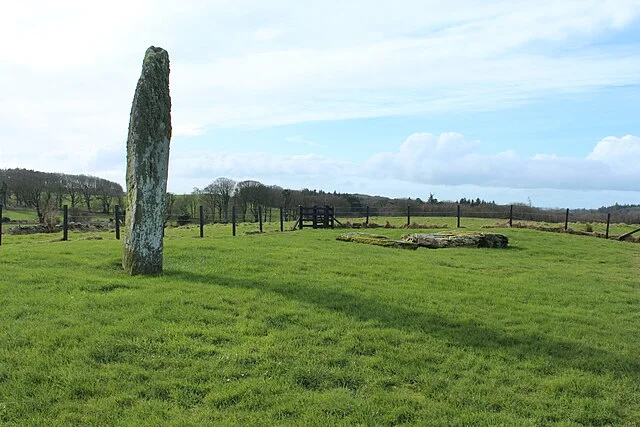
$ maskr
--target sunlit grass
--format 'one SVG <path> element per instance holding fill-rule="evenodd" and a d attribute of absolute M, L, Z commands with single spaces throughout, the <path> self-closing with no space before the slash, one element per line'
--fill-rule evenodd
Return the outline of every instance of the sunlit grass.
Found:
<path fill-rule="evenodd" d="M 234 239 L 229 225 L 207 225 L 202 240 L 197 226 L 166 229 L 164 274 L 157 276 L 131 278 L 120 271 L 121 245 L 112 232 L 71 234 L 69 242 L 55 241 L 53 235 L 4 236 L 0 255 L 0 424 L 16 425 L 195 424 L 242 425 L 428 424 L 519 425 L 634 425 L 640 423 L 640 314 L 640 246 L 630 243 L 521 229 L 494 229 L 510 237 L 510 250 L 456 249 L 405 251 L 335 241 L 340 230 L 307 230 L 279 233 L 279 223 L 268 223 L 262 235 L 244 234 L 257 230 L 257 224 L 241 224 Z M 380 228 L 374 232 L 398 238 L 405 230 Z M 467 231 L 495 221 L 465 220 Z M 415 218 L 417 222 L 440 224 L 448 220 Z"/>

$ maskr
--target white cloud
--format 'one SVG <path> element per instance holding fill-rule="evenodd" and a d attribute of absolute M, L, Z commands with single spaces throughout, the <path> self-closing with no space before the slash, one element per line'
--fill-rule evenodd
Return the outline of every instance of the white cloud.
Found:
<path fill-rule="evenodd" d="M 426 133 L 417 133 L 408 137 L 395 152 L 376 154 L 367 161 L 364 168 L 370 175 L 419 183 L 441 185 L 474 185 L 482 187 L 566 189 L 589 190 L 617 190 L 640 191 L 640 170 L 629 159 L 637 159 L 640 152 L 640 138 L 629 135 L 622 138 L 608 137 L 597 143 L 592 153 L 585 158 L 563 157 L 552 154 L 538 154 L 530 158 L 520 157 L 512 150 L 494 154 L 480 154 L 478 141 L 467 141 L 462 135 L 454 133 L 444 133 L 439 136 Z"/>
<path fill-rule="evenodd" d="M 638 18 L 639 1 L 565 1 L 517 2 L 495 1 L 483 2 L 482 8 L 474 7 L 475 3 L 460 0 L 446 3 L 421 1 L 377 2 L 373 8 L 370 2 L 323 2 L 321 6 L 296 7 L 285 1 L 273 1 L 273 12 L 268 13 L 255 3 L 243 2 L 244 17 L 264 16 L 250 34 L 267 30 L 278 34 L 278 42 L 254 44 L 239 28 L 227 28 L 229 41 L 217 56 L 204 53 L 204 58 L 178 63 L 175 68 L 176 79 L 186 85 L 176 89 L 185 100 L 210 107 L 203 115 L 212 126 L 266 126 L 316 120 L 328 120 L 448 111 L 504 108 L 551 94 L 587 91 L 613 85 L 634 84 L 640 81 L 636 71 L 640 65 L 640 56 L 635 46 L 617 47 L 597 45 L 598 37 L 629 26 Z"/>
<path fill-rule="evenodd" d="M 65 116 L 55 124 L 64 127 L 68 118 L 85 110 L 80 104 L 101 105 L 104 111 L 90 111 L 90 115 L 127 115 L 144 48 L 153 43 L 168 48 L 172 62 L 171 86 L 175 129 L 188 127 L 263 126 L 302 122 L 452 111 L 504 108 L 551 94 L 592 90 L 608 86 L 639 83 L 640 56 L 637 46 L 598 46 L 599 37 L 632 26 L 640 14 L 639 0 L 599 0 L 518 2 L 499 0 L 483 2 L 482 7 L 469 0 L 375 2 L 333 0 L 312 5 L 282 0 L 266 3 L 255 1 L 187 1 L 183 2 L 115 0 L 104 4 L 69 0 L 58 2 L 37 1 L 11 2 L 2 10 L 6 18 L 1 26 L 0 90 L 5 100 L 26 100 L 36 105 L 76 103 L 76 108 L 62 106 Z M 32 111 L 30 121 L 43 122 L 47 111 Z"/>
<path fill-rule="evenodd" d="M 597 158 L 592 154 L 584 158 L 558 156 L 554 154 L 540 154 L 530 157 L 522 157 L 512 150 L 488 154 L 481 153 L 481 142 L 468 140 L 461 134 L 451 132 L 438 135 L 427 133 L 413 133 L 394 152 L 376 153 L 363 163 L 350 162 L 312 154 L 302 155 L 276 155 L 264 152 L 244 153 L 223 152 L 215 153 L 194 153 L 187 155 L 172 153 L 170 183 L 184 182 L 199 180 L 212 180 L 219 176 L 229 176 L 235 179 L 257 179 L 267 182 L 288 182 L 287 186 L 298 188 L 297 182 L 306 181 L 310 177 L 316 177 L 314 188 L 331 189 L 325 187 L 327 177 L 337 177 L 330 181 L 333 185 L 340 180 L 368 180 L 373 187 L 384 187 L 383 183 L 391 181 L 433 186 L 473 186 L 477 188 L 546 189 L 587 191 L 594 190 L 640 191 L 640 169 L 622 167 L 631 159 L 635 159 L 640 142 L 638 138 L 630 135 L 622 138 L 606 137 L 596 144 L 593 153 L 599 153 Z M 193 185 L 188 186 L 176 191 L 188 191 Z"/>
<path fill-rule="evenodd" d="M 620 138 L 610 136 L 605 138 L 598 142 L 591 153 L 586 157 L 588 159 L 602 162 L 618 169 L 633 173 L 638 170 L 638 161 L 640 158 L 640 138 L 632 135 L 627 135 Z"/>
<path fill-rule="evenodd" d="M 617 32 L 633 29 L 640 15 L 640 0 L 542 0 L 538 1 L 488 0 L 479 5 L 473 0 L 427 0 L 294 2 L 289 0 L 187 0 L 180 2 L 165 0 L 115 0 L 101 4 L 77 0 L 31 0 L 4 4 L 0 28 L 0 167 L 23 167 L 79 173 L 125 174 L 107 153 L 123 153 L 132 99 L 144 50 L 151 44 L 166 47 L 170 54 L 173 128 L 175 138 L 201 136 L 222 127 L 257 127 L 305 122 L 509 108 L 551 95 L 588 92 L 604 88 L 640 84 L 640 50 L 634 37 L 626 43 L 616 43 Z M 324 169 L 355 178 L 378 168 L 374 175 L 418 183 L 529 188 L 612 188 L 636 190 L 637 174 L 630 159 L 637 159 L 638 137 L 604 138 L 587 158 L 560 157 L 546 154 L 524 159 L 513 150 L 488 155 L 460 134 L 413 134 L 396 152 L 374 155 L 365 165 L 318 156 L 278 156 L 261 153 L 193 153 L 178 143 L 171 146 L 173 181 L 228 175 L 252 177 L 309 176 Z M 318 148 L 313 138 L 293 134 L 294 141 Z"/>

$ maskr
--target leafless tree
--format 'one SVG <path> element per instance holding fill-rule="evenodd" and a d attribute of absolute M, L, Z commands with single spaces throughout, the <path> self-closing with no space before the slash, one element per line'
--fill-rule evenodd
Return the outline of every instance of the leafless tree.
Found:
<path fill-rule="evenodd" d="M 210 184 L 200 191 L 200 199 L 201 203 L 204 207 L 205 211 L 205 217 L 211 215 L 211 219 L 213 220 L 215 219 L 216 199 L 216 193 L 213 184 Z"/>
<path fill-rule="evenodd" d="M 76 207 L 80 202 L 82 193 L 81 192 L 81 186 L 80 181 L 78 176 L 74 175 L 64 175 L 64 183 L 68 200 L 69 200 L 72 213 L 74 216 Z"/>
<path fill-rule="evenodd" d="M 26 205 L 34 208 L 38 217 L 39 223 L 44 224 L 47 216 L 52 210 L 56 208 L 56 201 L 55 194 L 53 190 L 53 182 L 55 182 L 55 174 L 40 172 L 29 170 L 23 170 L 21 174 L 21 191 L 23 199 Z"/>
<path fill-rule="evenodd" d="M 88 211 L 91 212 L 91 203 L 96 193 L 98 185 L 98 181 L 96 177 L 91 176 L 87 175 L 80 175 L 80 190 L 85 202 Z"/>
<path fill-rule="evenodd" d="M 96 178 L 95 198 L 101 202 L 102 208 L 102 213 L 108 214 L 110 212 L 110 208 L 114 198 L 118 198 L 124 193 L 122 188 L 119 184 L 100 178 Z"/>
<path fill-rule="evenodd" d="M 224 177 L 219 177 L 211 184 L 215 197 L 215 205 L 218 209 L 220 221 L 223 222 L 228 222 L 229 206 L 230 202 L 236 183 L 234 180 Z"/>
<path fill-rule="evenodd" d="M 266 201 L 268 191 L 266 186 L 258 181 L 248 180 L 237 183 L 234 194 L 240 205 L 242 216 L 243 214 L 243 220 L 246 220 L 246 216 L 248 212 L 253 216 L 253 220 L 257 222 L 258 220 L 258 215 L 259 207 L 264 205 Z"/>

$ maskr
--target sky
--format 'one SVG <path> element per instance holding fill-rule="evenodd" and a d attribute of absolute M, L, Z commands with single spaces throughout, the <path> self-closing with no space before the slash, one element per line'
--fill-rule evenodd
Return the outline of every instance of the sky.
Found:
<path fill-rule="evenodd" d="M 23 0 L 3 3 L 0 30 L 0 168 L 21 167 L 45 171 L 91 174 L 125 184 L 126 143 L 130 109 L 145 50 L 152 45 L 166 48 L 170 57 L 173 136 L 171 140 L 168 191 L 187 194 L 223 176 L 238 180 L 251 179 L 283 187 L 427 199 L 430 194 L 443 201 L 477 197 L 502 203 L 522 202 L 544 207 L 594 208 L 615 203 L 639 204 L 640 196 L 640 0 L 484 0 L 393 0 L 324 0 L 318 3 L 287 0 L 184 0 L 180 1 L 112 0 L 108 2 Z"/>

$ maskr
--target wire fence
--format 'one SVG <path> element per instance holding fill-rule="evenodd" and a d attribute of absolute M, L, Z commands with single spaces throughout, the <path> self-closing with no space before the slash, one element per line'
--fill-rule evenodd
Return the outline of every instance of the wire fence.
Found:
<path fill-rule="evenodd" d="M 382 209 L 365 207 L 351 208 L 347 210 L 335 209 L 336 218 L 354 219 L 365 218 L 409 218 L 409 220 L 416 220 L 424 218 L 450 218 L 450 217 L 491 219 L 509 221 L 521 221 L 549 223 L 564 223 L 568 221 L 575 223 L 606 223 L 608 218 L 613 223 L 640 224 L 640 212 L 633 216 L 630 222 L 628 213 L 602 212 L 579 210 L 557 209 L 541 209 L 518 205 L 493 205 L 471 206 L 462 204 L 453 206 L 429 208 L 428 204 L 425 208 L 417 208 L 409 206 Z"/>
<path fill-rule="evenodd" d="M 227 220 L 212 220 L 213 216 L 208 216 L 203 206 L 199 206 L 198 215 L 169 215 L 165 217 L 164 227 L 185 226 L 198 226 L 200 237 L 204 237 L 204 226 L 211 224 L 224 224 L 231 225 L 233 235 L 237 235 L 237 225 L 242 224 L 245 232 L 263 232 L 266 225 L 271 230 L 285 231 L 303 227 L 305 220 L 310 221 L 313 228 L 334 225 L 334 218 L 337 226 L 385 226 L 397 227 L 406 224 L 410 229 L 412 225 L 436 228 L 465 227 L 465 222 L 473 219 L 494 220 L 493 226 L 520 226 L 524 223 L 547 224 L 569 230 L 569 224 L 584 224 L 584 231 L 591 232 L 595 229 L 608 238 L 610 224 L 640 225 L 640 212 L 631 217 L 628 212 L 599 212 L 588 210 L 552 209 L 542 209 L 521 205 L 487 205 L 450 204 L 425 204 L 419 207 L 409 205 L 386 207 L 353 206 L 346 208 L 324 206 L 308 208 L 300 206 L 291 208 L 271 207 L 258 207 L 252 210 L 240 212 L 237 207 L 233 206 Z M 124 214 L 118 205 L 114 207 L 113 217 L 105 221 L 71 222 L 67 206 L 63 206 L 62 223 L 48 230 L 42 225 L 24 225 L 25 230 L 30 227 L 42 227 L 35 232 L 63 232 L 62 240 L 67 240 L 69 230 L 85 231 L 115 230 L 115 238 L 120 240 L 121 228 L 124 223 Z M 330 208 L 331 221 L 326 220 L 327 214 L 316 214 L 316 209 Z M 0 246 L 2 243 L 2 222 L 0 222 Z M 324 223 L 316 221 L 316 216 L 323 219 Z M 0 217 L 2 217 L 2 205 L 0 205 Z M 10 234 L 22 234 L 18 231 Z M 310 212 L 307 216 L 303 212 Z"/>
<path fill-rule="evenodd" d="M 616 213 L 563 209 L 541 209 L 520 205 L 489 205 L 471 206 L 463 204 L 448 204 L 450 205 L 418 208 L 409 205 L 382 209 L 365 206 L 344 208 L 326 207 L 331 209 L 331 217 L 335 218 L 336 226 L 403 226 L 422 225 L 426 228 L 439 226 L 444 227 L 464 227 L 475 219 L 489 220 L 486 225 L 503 226 L 516 226 L 533 223 L 542 226 L 547 225 L 568 230 L 570 225 L 582 224 L 581 230 L 588 231 L 595 229 L 608 237 L 610 224 L 640 224 L 640 212 L 630 222 L 628 213 Z M 236 225 L 242 224 L 252 232 L 251 223 L 256 232 L 261 232 L 268 223 L 270 229 L 274 229 L 273 224 L 280 223 L 280 230 L 285 231 L 292 228 L 302 228 L 301 217 L 310 222 L 306 227 L 323 228 L 329 223 L 320 209 L 313 215 L 320 219 L 315 223 L 310 212 L 313 208 L 299 206 L 294 208 L 279 208 L 261 207 L 254 212 L 239 214 L 235 207 L 228 221 L 211 221 L 201 209 L 199 218 L 187 218 L 179 216 L 167 216 L 166 226 L 200 225 L 201 231 L 206 224 L 232 224 L 232 234 L 236 235 Z M 319 205 L 318 209 L 325 208 Z"/>

